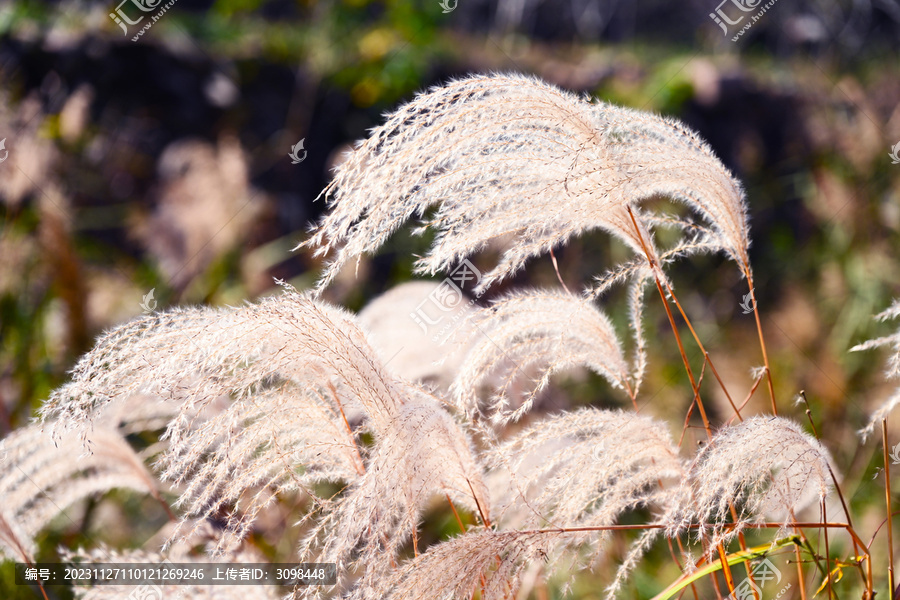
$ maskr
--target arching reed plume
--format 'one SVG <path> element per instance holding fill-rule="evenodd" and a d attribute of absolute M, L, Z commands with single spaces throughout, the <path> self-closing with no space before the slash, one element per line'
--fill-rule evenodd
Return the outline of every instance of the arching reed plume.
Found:
<path fill-rule="evenodd" d="M 884 375 L 889 379 L 900 379 L 900 330 L 892 334 L 865 342 L 852 347 L 850 351 L 862 351 L 884 346 L 890 346 L 892 350 L 887 362 Z M 887 417 L 890 412 L 900 403 L 900 389 L 898 389 L 881 404 L 872 414 L 866 427 L 859 431 L 864 442 L 882 419 Z M 876 315 L 876 319 L 883 321 L 897 318 L 900 314 L 900 301 L 895 301 L 890 308 Z"/>
<path fill-rule="evenodd" d="M 393 376 L 382 364 L 352 315 L 289 289 L 256 305 L 217 310 L 205 308 L 173 311 L 125 325 L 108 333 L 77 365 L 73 380 L 54 394 L 44 411 L 45 418 L 63 418 L 81 428 L 84 436 L 96 412 L 136 393 L 158 394 L 182 407 L 168 424 L 165 437 L 169 443 L 160 461 L 163 479 L 186 484 L 179 501 L 185 523 L 197 523 L 234 505 L 242 508 L 229 513 L 225 522 L 231 535 L 222 537 L 219 553 L 245 535 L 257 512 L 279 492 L 301 490 L 313 494 L 310 485 L 321 480 L 350 482 L 351 490 L 328 522 L 343 530 L 326 533 L 326 554 L 342 557 L 359 543 L 368 529 L 381 533 L 400 522 L 408 536 L 423 501 L 437 489 L 466 506 L 490 510 L 479 469 L 471 455 L 466 436 L 445 410 L 421 389 Z M 361 426 L 376 438 L 371 458 L 361 452 L 357 438 Z M 222 395 L 230 399 L 230 407 L 198 417 L 197 408 L 221 401 Z M 396 499 L 370 511 L 372 491 Z M 358 521 L 360 511 L 373 521 Z M 377 473 L 368 474 L 370 461 Z M 363 420 L 353 428 L 349 420 Z"/>
<path fill-rule="evenodd" d="M 560 291 L 519 291 L 501 299 L 472 315 L 468 343 L 470 347 L 451 386 L 451 393 L 457 405 L 471 416 L 478 410 L 478 392 L 485 384 L 495 387 L 487 408 L 495 422 L 516 420 L 530 408 L 537 393 L 544 389 L 554 373 L 577 366 L 584 366 L 606 378 L 613 387 L 632 390 L 632 383 L 621 345 L 609 320 L 590 300 Z M 538 369 L 539 377 L 529 385 L 530 390 L 522 400 L 510 397 L 510 389 L 534 368 Z M 517 401 L 519 405 L 511 407 L 511 403 Z"/>
<path fill-rule="evenodd" d="M 683 466 L 666 425 L 632 412 L 586 408 L 540 420 L 487 452 L 485 459 L 492 472 L 501 475 L 491 485 L 500 524 L 519 527 L 575 527 L 612 525 L 621 514 L 637 507 L 650 506 L 667 510 L 673 498 L 674 488 L 684 474 Z"/>
<path fill-rule="evenodd" d="M 664 520 L 668 535 L 673 536 L 688 531 L 691 526 L 698 525 L 697 536 L 710 535 L 712 548 L 735 537 L 746 525 L 768 519 L 781 523 L 786 529 L 793 516 L 806 506 L 824 499 L 832 487 L 829 453 L 817 440 L 792 421 L 780 417 L 757 416 L 735 425 L 721 428 L 710 442 L 695 457 L 679 490 L 680 497 Z"/>
<path fill-rule="evenodd" d="M 358 569 L 363 572 L 361 586 L 372 585 L 386 576 L 404 543 L 416 534 L 421 511 L 432 497 L 441 496 L 488 519 L 492 507 L 482 476 L 480 464 L 476 461 L 468 438 L 445 410 L 427 394 L 411 389 L 409 399 L 405 402 L 391 428 L 376 442 L 364 474 L 308 537 L 301 551 L 301 556 L 312 556 L 318 546 L 317 560 L 336 563 L 343 576 Z"/>
<path fill-rule="evenodd" d="M 658 265 L 658 256 L 637 204 L 644 199 L 662 195 L 684 202 L 707 219 L 715 239 L 706 240 L 708 246 L 721 248 L 747 268 L 748 229 L 741 187 L 697 135 L 677 121 L 601 103 L 590 103 L 533 78 L 513 75 L 472 76 L 423 93 L 396 111 L 347 157 L 337 170 L 334 180 L 323 193 L 331 209 L 304 246 L 316 247 L 318 255 L 336 251 L 319 284 L 320 291 L 349 260 L 374 251 L 407 220 L 434 207 L 437 212 L 422 225 L 435 230 L 437 235 L 427 255 L 417 263 L 417 272 L 434 274 L 496 240 L 506 248 L 500 263 L 480 281 L 477 292 L 519 270 L 527 260 L 586 231 L 601 228 L 620 238 L 642 258 L 646 251 Z M 628 210 L 637 216 L 637 231 Z"/>
<path fill-rule="evenodd" d="M 468 317 L 475 313 L 464 296 L 458 299 L 458 306 L 449 307 L 439 303 L 440 283 L 428 281 L 410 281 L 396 286 L 370 301 L 358 314 L 358 322 L 367 333 L 369 339 L 388 369 L 407 379 L 432 383 L 443 388 L 449 386 L 460 365 L 466 349 L 461 341 L 465 339 L 470 323 Z M 430 321 L 417 316 L 421 310 Z"/>
<path fill-rule="evenodd" d="M 14 431 L 0 442 L 0 508 L 0 554 L 23 561 L 30 561 L 35 549 L 34 536 L 50 523 L 52 519 L 80 500 L 117 488 L 129 489 L 159 497 L 156 480 L 145 468 L 142 462 L 122 436 L 113 430 L 98 428 L 92 432 L 93 452 L 83 457 L 83 448 L 78 438 L 71 435 L 62 437 L 57 444 L 36 423 Z"/>

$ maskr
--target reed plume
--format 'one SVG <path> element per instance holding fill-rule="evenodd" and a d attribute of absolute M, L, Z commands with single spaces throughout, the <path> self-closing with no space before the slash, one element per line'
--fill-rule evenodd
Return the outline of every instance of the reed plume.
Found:
<path fill-rule="evenodd" d="M 466 348 L 459 340 L 466 339 L 470 316 L 475 312 L 463 297 L 457 307 L 447 316 L 457 321 L 457 326 L 445 326 L 443 320 L 429 328 L 421 318 L 416 321 L 416 314 L 424 303 L 426 310 L 439 311 L 431 300 L 440 290 L 440 283 L 428 281 L 412 281 L 397 285 L 369 302 L 358 314 L 358 323 L 366 331 L 369 340 L 389 370 L 406 379 L 431 383 L 443 388 L 449 386 L 462 361 Z M 434 320 L 435 315 L 427 315 Z"/>
<path fill-rule="evenodd" d="M 129 489 L 159 497 L 156 480 L 145 468 L 141 459 L 117 431 L 98 427 L 91 434 L 93 452 L 85 456 L 79 438 L 73 435 L 64 436 L 55 443 L 37 423 L 14 431 L 0 442 L 0 496 L 3 500 L 0 510 L 0 555 L 28 562 L 32 560 L 35 548 L 34 536 L 56 516 L 80 500 L 101 494 L 115 488 Z"/>
<path fill-rule="evenodd" d="M 467 352 L 451 387 L 451 393 L 457 405 L 471 417 L 478 408 L 478 390 L 487 383 L 496 388 L 487 408 L 496 422 L 518 419 L 530 408 L 537 393 L 544 389 L 554 373 L 577 366 L 584 366 L 606 378 L 613 387 L 630 389 L 629 370 L 621 345 L 609 320 L 591 301 L 564 291 L 516 291 L 472 315 Z M 510 388 L 533 368 L 539 369 L 539 377 L 529 386 L 532 390 L 517 407 L 510 409 Z"/>
<path fill-rule="evenodd" d="M 850 351 L 863 351 L 884 346 L 890 346 L 892 350 L 887 362 L 884 375 L 889 379 L 900 379 L 900 329 L 893 334 L 865 342 L 852 347 Z M 873 412 L 867 425 L 859 431 L 864 443 L 877 426 L 900 402 L 900 389 L 893 392 L 888 398 L 881 403 L 877 409 Z M 876 319 L 883 321 L 897 318 L 900 314 L 900 301 L 895 301 L 888 309 L 876 315 Z"/>
<path fill-rule="evenodd" d="M 245 535 L 257 514 L 276 493 L 301 490 L 315 496 L 312 484 L 318 481 L 342 481 L 352 484 L 350 493 L 327 523 L 335 523 L 343 532 L 326 539 L 326 554 L 342 557 L 361 541 L 364 532 L 402 523 L 408 535 L 423 500 L 436 489 L 468 507 L 490 509 L 479 470 L 469 450 L 467 437 L 444 409 L 423 390 L 395 377 L 385 368 L 351 314 L 288 289 L 284 293 L 244 307 L 221 309 L 184 309 L 140 319 L 110 332 L 77 364 L 72 381 L 53 394 L 43 411 L 44 419 L 59 418 L 81 425 L 83 437 L 96 412 L 136 393 L 157 395 L 179 405 L 163 436 L 169 445 L 158 462 L 163 480 L 186 485 L 177 505 L 184 509 L 183 523 L 198 523 L 232 505 L 243 507 L 228 514 L 226 525 L 231 535 L 223 536 L 217 552 L 225 551 Z M 369 475 L 357 438 L 363 427 L 377 440 L 370 459 L 376 471 Z M 368 506 L 373 490 L 386 497 L 397 496 L 374 514 Z M 200 408 L 222 400 L 223 395 L 231 401 L 225 410 L 198 412 Z M 356 518 L 360 512 L 373 520 L 363 528 Z"/>
<path fill-rule="evenodd" d="M 411 394 L 392 426 L 376 443 L 363 475 L 312 532 L 301 551 L 301 556 L 311 556 L 317 546 L 321 548 L 317 556 L 319 562 L 337 562 L 339 573 L 350 573 L 358 567 L 364 571 L 361 585 L 372 585 L 387 574 L 401 547 L 415 533 L 421 512 L 432 497 L 438 495 L 487 518 L 491 510 L 491 504 L 482 476 L 481 467 L 474 455 L 469 438 L 435 399 L 421 391 L 411 390 Z"/>
<path fill-rule="evenodd" d="M 711 547 L 730 540 L 748 524 L 767 518 L 783 524 L 786 529 L 791 518 L 803 508 L 826 497 L 831 488 L 830 455 L 822 445 L 792 420 L 771 416 L 756 416 L 735 425 L 721 428 L 693 460 L 679 490 L 679 498 L 664 518 L 669 536 L 679 535 L 696 524 L 698 538 L 709 534 Z M 736 511 L 736 517 L 730 512 L 733 506 Z"/>
<path fill-rule="evenodd" d="M 323 193 L 331 210 L 302 246 L 317 248 L 318 256 L 336 251 L 317 288 L 322 290 L 348 261 L 377 250 L 394 231 L 415 214 L 422 218 L 429 209 L 436 209 L 419 230 L 433 229 L 437 236 L 427 255 L 416 263 L 416 272 L 435 274 L 494 241 L 506 248 L 500 261 L 476 286 L 477 293 L 522 268 L 526 261 L 589 230 L 602 229 L 620 238 L 642 258 L 647 254 L 658 265 L 658 254 L 637 203 L 660 195 L 683 202 L 706 218 L 715 237 L 709 245 L 720 248 L 747 267 L 748 229 L 741 186 L 693 131 L 676 121 L 603 103 L 591 103 L 533 78 L 514 75 L 494 75 L 465 78 L 421 94 L 395 112 L 347 157 L 336 170 L 335 178 Z"/>
<path fill-rule="evenodd" d="M 582 538 L 586 536 L 559 533 L 511 532 L 497 532 L 489 530 L 475 530 L 434 546 L 423 554 L 407 562 L 382 579 L 356 589 L 348 596 L 348 600 L 422 600 L 471 598 L 475 590 L 481 590 L 481 599 L 516 598 L 530 565 L 536 561 L 543 561 L 550 557 L 566 538 Z"/>
<path fill-rule="evenodd" d="M 543 419 L 488 451 L 484 458 L 494 477 L 491 484 L 500 523 L 510 527 L 589 526 L 613 525 L 620 515 L 635 508 L 647 506 L 668 509 L 676 485 L 684 476 L 684 468 L 666 425 L 632 412 L 586 408 Z"/>

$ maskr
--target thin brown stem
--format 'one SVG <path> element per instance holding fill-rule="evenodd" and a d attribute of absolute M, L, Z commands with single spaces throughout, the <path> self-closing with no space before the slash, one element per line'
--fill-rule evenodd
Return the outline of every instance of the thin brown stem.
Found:
<path fill-rule="evenodd" d="M 664 281 L 667 292 L 672 299 L 690 331 L 699 348 L 703 352 L 705 361 L 708 362 L 716 379 L 739 420 L 743 421 L 739 409 L 735 404 L 716 368 L 708 352 L 704 346 L 692 325 L 690 320 L 685 312 L 668 282 Z"/>
<path fill-rule="evenodd" d="M 827 467 L 836 492 L 840 500 L 845 517 L 849 526 L 852 528 L 852 521 L 849 509 L 839 483 L 829 463 Z M 812 417 L 812 412 L 804 390 L 800 390 L 799 395 L 805 404 L 808 418 L 810 422 L 815 437 L 818 441 L 820 439 Z M 858 556 L 860 552 L 856 539 L 851 538 L 855 552 Z"/>
<path fill-rule="evenodd" d="M 828 533 L 828 529 L 826 527 L 823 532 L 825 547 L 825 567 L 828 589 L 830 599 L 832 599 L 834 595 L 831 578 L 830 559 L 830 553 Z M 822 520 L 827 522 L 827 512 L 825 499 L 822 497 L 820 504 L 821 504 Z"/>
<path fill-rule="evenodd" d="M 462 533 L 465 533 L 466 530 L 464 525 L 456 508 L 449 495 L 445 493 L 445 496 L 449 504 Z"/>
<path fill-rule="evenodd" d="M 725 579 L 726 585 L 730 595 L 733 596 L 735 592 L 735 587 L 733 578 L 730 567 L 728 563 L 726 551 L 724 546 L 721 542 L 717 547 L 720 561 L 722 565 L 722 569 Z"/>
<path fill-rule="evenodd" d="M 757 377 L 747 396 L 740 406 L 739 408 L 742 409 L 747 405 L 752 398 L 766 373 L 763 373 Z M 729 426 L 733 421 L 734 417 L 731 417 L 728 422 Z"/>
<path fill-rule="evenodd" d="M 798 582 L 800 590 L 800 595 L 802 600 L 807 600 L 804 575 L 802 567 L 802 557 L 800 553 L 800 547 L 795 545 L 794 550 L 796 559 L 796 563 L 798 575 Z"/>
<path fill-rule="evenodd" d="M 682 343 L 681 338 L 670 307 L 658 275 L 654 271 L 654 277 L 657 288 L 661 298 L 669 321 L 682 359 L 692 387 L 699 411 L 709 438 L 712 439 L 712 430 L 699 394 L 699 389 Z M 647 259 L 653 269 L 658 268 L 651 256 L 630 207 L 627 209 Z"/>
<path fill-rule="evenodd" d="M 806 407 L 806 411 L 805 411 L 809 421 L 815 438 L 818 440 L 820 439 L 814 421 L 812 417 L 812 411 L 805 393 L 805 390 L 800 390 L 798 394 L 804 403 Z"/>
<path fill-rule="evenodd" d="M 752 273 L 749 265 L 743 265 L 743 270 L 748 282 L 749 290 L 753 307 L 753 311 L 756 325 L 765 368 L 767 376 L 767 384 L 770 395 L 772 411 L 774 415 L 778 416 L 777 406 L 775 397 L 773 380 L 760 319 L 755 294 L 755 287 L 753 282 Z"/>
<path fill-rule="evenodd" d="M 365 468 L 363 459 L 353 431 L 347 419 L 336 389 L 333 384 L 329 381 L 328 386 L 338 407 L 340 413 L 344 424 L 348 433 L 349 438 L 355 450 L 358 461 L 355 467 L 359 475 L 363 475 L 365 472 Z"/>
<path fill-rule="evenodd" d="M 567 293 L 571 293 L 569 289 L 562 278 L 560 273 L 558 263 L 556 258 L 552 246 L 549 251 L 551 259 L 557 278 L 559 282 L 563 288 Z"/>
<path fill-rule="evenodd" d="M 471 482 L 467 478 L 466 480 L 471 492 L 482 522 L 487 528 L 491 528 L 491 522 L 488 516 L 484 512 L 473 487 Z"/>
<path fill-rule="evenodd" d="M 887 423 L 887 419 L 883 417 L 882 422 L 883 452 L 885 475 L 885 493 L 887 516 L 888 560 L 888 570 L 889 592 L 893 598 L 895 592 L 894 573 L 893 567 L 894 563 L 892 533 L 891 487 L 890 464 L 888 449 Z"/>
<path fill-rule="evenodd" d="M 690 586 L 695 599 L 695 600 L 699 600 L 699 596 L 695 584 L 692 582 Z M 684 554 L 684 547 L 680 537 L 676 537 L 677 543 L 680 551 Z"/>

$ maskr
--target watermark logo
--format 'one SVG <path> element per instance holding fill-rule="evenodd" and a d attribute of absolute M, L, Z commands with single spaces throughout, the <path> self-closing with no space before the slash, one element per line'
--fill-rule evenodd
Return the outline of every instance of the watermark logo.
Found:
<path fill-rule="evenodd" d="M 3 152 L 2 158 L 0 158 L 0 163 L 4 162 L 8 157 L 9 152 L 5 148 L 5 144 L 6 138 L 5 138 L 1 140 L 0 141 L 0 148 Z"/>
<path fill-rule="evenodd" d="M 134 20 L 124 11 L 123 6 L 130 2 L 142 13 L 148 13 L 159 8 L 158 12 L 154 15 L 150 15 L 150 20 L 132 37 L 132 41 L 136 41 L 158 21 L 164 14 L 170 8 L 174 5 L 177 0 L 170 0 L 164 5 L 160 7 L 161 0 L 122 0 L 115 10 L 115 12 L 109 13 L 109 17 L 118 25 L 122 28 L 124 35 L 128 35 L 128 25 L 137 25 L 143 21 L 145 16 L 139 13 L 132 11 L 132 16 L 138 16 Z"/>
<path fill-rule="evenodd" d="M 475 286 L 481 281 L 482 273 L 468 260 L 463 260 L 416 308 L 410 316 L 426 335 L 435 327 L 441 325 L 441 329 L 435 337 L 436 342 L 464 313 L 464 307 L 474 305 L 475 299 L 467 301 L 463 291 L 467 284 Z M 445 322 L 446 317 L 451 317 L 449 321 Z"/>
<path fill-rule="evenodd" d="M 143 296 L 142 301 L 139 305 L 144 313 L 149 313 L 156 309 L 157 303 L 154 297 L 155 287 L 150 292 Z"/>
<path fill-rule="evenodd" d="M 171 598 L 171 600 L 182 600 L 185 596 L 186 590 L 179 590 L 174 594 L 165 594 L 163 589 L 160 585 L 149 583 L 137 586 L 126 598 L 126 600 L 163 600 L 167 598 Z M 162 570 L 173 569 L 175 565 L 167 558 L 161 562 L 157 568 Z"/>
<path fill-rule="evenodd" d="M 458 4 L 458 0 L 452 0 L 452 5 L 449 0 L 442 0 L 438 5 L 442 8 L 442 12 L 445 14 L 452 12 L 456 8 Z"/>
<path fill-rule="evenodd" d="M 133 20 L 123 11 L 122 6 L 130 2 L 142 12 L 146 13 L 155 9 L 162 0 L 124 0 L 116 7 L 115 12 L 109 14 L 110 18 L 123 29 L 123 34 L 127 36 L 128 32 L 126 25 L 136 25 L 144 19 L 143 15 L 139 16 L 136 20 Z"/>
<path fill-rule="evenodd" d="M 739 583 L 735 588 L 733 594 L 729 595 L 725 600 L 753 600 L 758 597 L 762 598 L 762 586 L 768 581 L 774 581 L 776 585 L 780 583 L 782 577 L 781 573 L 770 560 L 764 559 L 757 564 L 753 568 L 750 575 Z M 792 585 L 789 582 L 774 598 L 780 599 Z"/>
<path fill-rule="evenodd" d="M 892 464 L 900 464 L 900 443 L 893 446 L 891 451 L 890 456 L 892 460 Z"/>
<path fill-rule="evenodd" d="M 729 27 L 743 24 L 732 38 L 734 43 L 745 33 L 774 5 L 777 0 L 771 0 L 761 7 L 762 0 L 722 0 L 713 12 L 708 15 L 722 30 L 725 37 L 729 36 Z M 745 14 L 757 11 L 752 15 Z M 748 16 L 749 20 L 745 21 Z"/>
<path fill-rule="evenodd" d="M 749 314 L 756 310 L 756 304 L 755 300 L 750 293 L 743 295 L 743 300 L 740 304 L 740 306 L 743 310 L 743 314 Z"/>
<path fill-rule="evenodd" d="M 899 142 L 893 146 L 889 155 L 892 160 L 892 164 L 900 164 L 900 142 Z M 0 142 L 0 148 L 2 148 L 2 142 Z"/>
<path fill-rule="evenodd" d="M 126 600 L 164 600 L 164 596 L 162 588 L 160 586 L 153 584 L 145 584 L 137 587 L 128 595 Z"/>
<path fill-rule="evenodd" d="M 733 9 L 729 9 L 734 15 L 739 15 L 737 19 L 732 20 L 725 10 L 721 7 L 726 4 L 732 4 L 740 11 L 744 13 L 753 11 L 759 4 L 762 0 L 723 0 L 716 8 L 714 13 L 710 13 L 710 17 L 715 23 L 721 27 L 725 36 L 728 36 L 728 25 L 736 25 L 743 21 L 744 17 L 741 13 L 735 13 Z"/>
<path fill-rule="evenodd" d="M 304 145 L 305 137 L 292 147 L 289 156 L 292 160 L 292 164 L 298 164 L 306 159 L 307 153 L 304 148 L 303 143 Z M 298 153 L 301 150 L 303 150 L 303 154 L 301 158 Z"/>

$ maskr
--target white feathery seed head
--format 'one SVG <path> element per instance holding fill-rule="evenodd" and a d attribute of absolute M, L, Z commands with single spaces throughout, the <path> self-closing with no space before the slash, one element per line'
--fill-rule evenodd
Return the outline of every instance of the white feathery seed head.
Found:
<path fill-rule="evenodd" d="M 491 470 L 489 479 L 500 523 L 508 527 L 587 526 L 606 526 L 614 524 L 620 515 L 635 508 L 647 506 L 667 510 L 674 497 L 675 484 L 684 476 L 684 467 L 666 425 L 648 417 L 630 412 L 585 408 L 541 420 L 488 451 L 484 459 Z"/>
<path fill-rule="evenodd" d="M 418 524 L 420 514 L 429 499 L 436 495 L 449 498 L 457 505 L 489 518 L 491 505 L 480 466 L 476 460 L 469 438 L 446 410 L 432 396 L 410 387 L 408 398 L 390 429 L 381 433 L 373 449 L 364 474 L 337 503 L 335 510 L 325 517 L 304 543 L 300 555 L 307 556 L 316 545 L 322 546 L 317 561 L 337 563 L 340 574 L 359 564 L 364 571 L 363 581 L 370 582 L 384 576 L 403 544 L 408 541 Z"/>
<path fill-rule="evenodd" d="M 448 83 L 420 95 L 393 113 L 339 165 L 334 179 L 323 193 L 331 209 L 303 246 L 314 247 L 319 255 L 335 252 L 318 286 L 321 291 L 347 262 L 377 250 L 406 220 L 435 209 L 422 225 L 437 232 L 428 254 L 417 262 L 417 272 L 435 274 L 495 241 L 506 247 L 499 264 L 480 281 L 476 293 L 521 269 L 527 260 L 592 229 L 603 229 L 621 239 L 638 255 L 659 264 L 659 257 L 637 202 L 660 195 L 682 201 L 705 217 L 718 238 L 716 245 L 747 267 L 748 229 L 742 189 L 699 137 L 677 121 L 601 103 L 592 103 L 536 79 L 518 75 L 479 75 Z"/>
<path fill-rule="evenodd" d="M 568 538 L 585 536 L 559 533 L 499 532 L 488 530 L 475 530 L 433 546 L 417 557 L 406 562 L 383 578 L 360 586 L 349 595 L 347 600 L 470 600 L 474 588 L 478 587 L 484 600 L 499 600 L 515 598 L 531 565 L 537 561 L 546 561 L 552 556 L 555 549 Z"/>
<path fill-rule="evenodd" d="M 441 290 L 441 283 L 429 281 L 412 281 L 397 285 L 369 302 L 359 313 L 357 319 L 361 328 L 366 331 L 370 342 L 390 371 L 406 379 L 432 383 L 444 388 L 449 385 L 463 358 L 465 346 L 459 341 L 465 339 L 470 316 L 475 312 L 464 295 L 455 306 L 448 306 L 436 296 Z"/>
<path fill-rule="evenodd" d="M 34 553 L 34 536 L 55 517 L 80 500 L 103 493 L 115 488 L 133 490 L 158 496 L 156 481 L 145 468 L 140 458 L 117 431 L 98 427 L 92 433 L 92 452 L 86 454 L 79 438 L 74 435 L 63 436 L 55 442 L 37 423 L 15 430 L 0 442 L 0 530 L 0 556 L 6 555 L 23 561 Z"/>
<path fill-rule="evenodd" d="M 586 367 L 606 378 L 613 387 L 620 388 L 629 386 L 629 369 L 620 343 L 609 319 L 590 299 L 559 291 L 519 291 L 499 300 L 473 314 L 468 343 L 469 349 L 451 386 L 451 394 L 457 406 L 471 416 L 478 408 L 478 391 L 485 385 L 496 387 L 488 409 L 494 419 L 499 422 L 519 419 L 531 406 L 536 394 L 545 388 L 554 373 L 575 367 Z M 538 369 L 539 377 L 526 386 L 530 389 L 518 406 L 511 409 L 510 405 L 517 399 L 509 397 L 514 384 L 522 385 L 522 380 L 534 369 Z"/>
<path fill-rule="evenodd" d="M 784 418 L 771 416 L 756 416 L 735 425 L 722 427 L 712 439 L 698 454 L 690 466 L 679 490 L 680 498 L 664 518 L 668 535 L 673 536 L 688 530 L 689 525 L 699 525 L 698 536 L 708 532 L 712 534 L 711 549 L 720 541 L 730 541 L 746 524 L 766 519 L 782 523 L 786 526 L 793 515 L 812 503 L 825 498 L 831 489 L 830 456 L 825 447 L 794 422 Z M 732 519 L 731 506 L 737 511 L 737 519 Z"/>
<path fill-rule="evenodd" d="M 892 350 L 885 369 L 885 376 L 889 379 L 900 379 L 900 329 L 893 334 L 859 344 L 850 349 L 850 352 L 863 351 L 885 346 L 890 346 Z M 897 389 L 873 412 L 867 425 L 859 431 L 864 443 L 882 419 L 886 418 L 895 407 L 900 404 L 900 389 Z M 897 318 L 900 314 L 900 300 L 896 300 L 888 309 L 876 315 L 877 319 L 884 321 Z"/>

